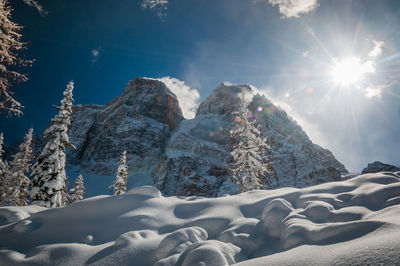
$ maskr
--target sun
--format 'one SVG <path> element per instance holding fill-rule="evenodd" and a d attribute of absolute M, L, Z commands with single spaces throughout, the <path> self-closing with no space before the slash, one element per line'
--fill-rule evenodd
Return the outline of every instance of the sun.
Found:
<path fill-rule="evenodd" d="M 361 80 L 363 73 L 363 68 L 359 58 L 355 57 L 351 57 L 338 61 L 339 60 L 334 60 L 334 65 L 332 68 L 331 75 L 336 83 L 340 84 L 341 85 L 355 85 Z"/>
<path fill-rule="evenodd" d="M 336 83 L 344 86 L 353 85 L 357 85 L 362 79 L 365 73 L 369 73 L 374 72 L 374 67 L 371 61 L 368 61 L 362 64 L 360 58 L 356 57 L 350 57 L 340 60 L 334 59 L 334 65 L 331 71 L 331 75 Z"/>

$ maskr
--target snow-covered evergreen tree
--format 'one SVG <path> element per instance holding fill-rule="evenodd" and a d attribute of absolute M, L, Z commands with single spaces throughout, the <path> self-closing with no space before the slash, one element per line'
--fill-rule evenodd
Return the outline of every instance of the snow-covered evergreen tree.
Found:
<path fill-rule="evenodd" d="M 46 207 L 57 207 L 64 206 L 67 201 L 67 186 L 68 182 L 65 170 L 66 158 L 64 151 L 67 146 L 75 148 L 70 142 L 67 132 L 71 123 L 71 119 L 73 100 L 73 96 L 72 92 L 75 84 L 71 81 L 64 92 L 60 107 L 56 107 L 59 111 L 57 115 L 51 120 L 51 124 L 44 133 L 45 137 L 48 141 L 36 161 L 32 168 L 32 188 L 31 195 L 33 204 Z"/>
<path fill-rule="evenodd" d="M 33 130 L 31 127 L 25 137 L 24 141 L 19 147 L 19 152 L 15 155 L 13 160 L 10 164 L 11 168 L 10 183 L 10 190 L 7 197 L 7 202 L 13 205 L 20 206 L 24 206 L 28 204 L 29 193 L 28 189 L 30 185 L 30 179 L 26 176 L 29 171 L 31 167 L 31 163 L 33 159 L 32 148 L 32 144 Z"/>
<path fill-rule="evenodd" d="M 115 188 L 114 189 L 114 195 L 118 195 L 126 193 L 127 190 L 126 185 L 127 187 L 128 173 L 128 168 L 126 162 L 126 151 L 124 151 L 121 156 L 120 159 L 120 164 L 117 171 L 117 175 L 113 185 L 111 187 Z"/>
<path fill-rule="evenodd" d="M 1 46 L 0 53 L 0 113 L 5 112 L 11 115 L 18 115 L 22 114 L 22 106 L 18 101 L 13 98 L 12 88 L 16 83 L 25 81 L 27 80 L 27 76 L 15 70 L 15 66 L 24 66 L 29 65 L 33 62 L 30 60 L 26 60 L 18 56 L 17 52 L 23 49 L 26 43 L 20 41 L 22 36 L 20 33 L 22 27 L 11 20 L 11 13 L 12 9 L 9 5 L 7 0 L 0 0 L 0 42 Z"/>
<path fill-rule="evenodd" d="M 84 190 L 85 190 L 83 178 L 81 174 L 76 178 L 75 185 L 70 191 L 71 199 L 72 202 L 83 200 L 84 192 L 85 194 Z"/>
<path fill-rule="evenodd" d="M 267 148 L 266 140 L 260 136 L 261 134 L 256 125 L 252 113 L 243 105 L 236 114 L 236 119 L 234 128 L 230 132 L 230 138 L 232 142 L 233 149 L 231 153 L 233 161 L 231 171 L 232 169 L 232 181 L 238 185 L 241 192 L 243 192 L 255 189 L 260 189 L 262 184 L 261 179 L 266 176 L 268 169 L 264 164 L 262 158 L 262 154 Z"/>
<path fill-rule="evenodd" d="M 3 133 L 0 133 L 0 204 L 4 203 L 9 192 L 9 185 L 10 187 L 9 180 L 10 173 L 9 166 L 7 162 L 7 161 L 2 158 L 2 155 L 4 151 L 3 148 L 3 143 L 4 139 L 3 137 Z"/>

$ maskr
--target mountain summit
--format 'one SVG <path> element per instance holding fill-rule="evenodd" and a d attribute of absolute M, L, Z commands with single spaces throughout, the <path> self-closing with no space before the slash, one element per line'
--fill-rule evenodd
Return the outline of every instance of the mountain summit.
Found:
<path fill-rule="evenodd" d="M 232 153 L 233 147 L 230 131 L 238 125 L 243 107 L 247 109 L 247 115 L 260 133 L 260 138 L 268 148 L 260 152 L 260 160 L 268 165 L 268 172 L 261 179 L 261 188 L 266 189 L 289 186 L 296 187 L 304 187 L 340 179 L 341 174 L 347 173 L 345 167 L 337 161 L 331 152 L 312 143 L 300 126 L 281 109 L 263 96 L 255 93 L 249 85 L 231 85 L 221 84 L 200 104 L 195 119 L 184 120 L 177 98 L 163 82 L 154 79 L 137 78 L 129 82 L 122 94 L 103 106 L 95 105 L 80 105 L 74 107 L 73 121 L 71 126 L 70 137 L 77 149 L 67 151 L 68 168 L 80 172 L 110 177 L 110 185 L 115 173 L 119 156 L 125 149 L 130 173 L 128 185 L 154 184 L 166 195 L 196 195 L 212 197 L 239 192 L 236 184 L 232 182 Z M 39 137 L 36 144 L 38 150 L 43 144 L 43 140 Z M 98 195 L 105 192 L 98 190 Z"/>

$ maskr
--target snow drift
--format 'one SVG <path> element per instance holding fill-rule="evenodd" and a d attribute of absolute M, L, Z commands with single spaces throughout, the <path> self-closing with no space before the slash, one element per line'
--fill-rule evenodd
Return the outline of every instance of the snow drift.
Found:
<path fill-rule="evenodd" d="M 332 182 L 301 189 L 291 188 L 253 191 L 236 195 L 217 198 L 189 197 L 163 197 L 159 191 L 152 187 L 141 187 L 130 190 L 127 194 L 116 196 L 97 196 L 62 208 L 50 209 L 27 207 L 0 207 L 0 265 L 181 265 L 225 265 L 238 263 L 243 265 L 348 264 L 395 264 L 400 262 L 398 248 L 400 244 L 400 172 L 364 174 L 344 182 Z"/>

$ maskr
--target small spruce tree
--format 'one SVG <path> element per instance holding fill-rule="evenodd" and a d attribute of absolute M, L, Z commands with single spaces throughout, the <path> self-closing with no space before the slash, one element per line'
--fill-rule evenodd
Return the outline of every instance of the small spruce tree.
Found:
<path fill-rule="evenodd" d="M 114 195 L 118 195 L 126 193 L 127 190 L 126 185 L 127 187 L 128 173 L 128 168 L 126 162 L 126 151 L 124 151 L 121 156 L 120 159 L 120 164 L 117 171 L 117 175 L 113 185 L 111 187 L 115 188 L 114 189 Z"/>
<path fill-rule="evenodd" d="M 32 204 L 51 208 L 64 206 L 67 201 L 67 186 L 68 182 L 65 170 L 66 158 L 64 151 L 66 147 L 70 146 L 76 148 L 70 143 L 68 135 L 68 128 L 71 124 L 71 120 L 73 100 L 73 96 L 72 92 L 75 84 L 71 81 L 63 93 L 64 97 L 61 101 L 61 107 L 55 107 L 59 110 L 58 114 L 51 120 L 51 125 L 45 130 L 44 134 L 48 141 L 42 151 L 32 168 L 31 178 L 33 178 L 32 183 L 31 198 L 32 196 Z"/>
<path fill-rule="evenodd" d="M 9 166 L 7 161 L 2 158 L 2 155 L 4 151 L 3 148 L 3 143 L 4 139 L 3 137 L 3 133 L 1 133 L 0 136 L 0 204 L 1 204 L 5 203 L 7 196 L 9 193 L 9 185 L 10 187 L 9 181 L 10 171 Z"/>
<path fill-rule="evenodd" d="M 76 178 L 75 185 L 70 191 L 71 196 L 71 200 L 72 202 L 76 202 L 82 200 L 85 192 L 83 191 L 85 190 L 83 178 L 81 174 Z"/>
<path fill-rule="evenodd" d="M 31 127 L 25 137 L 24 141 L 19 147 L 19 152 L 15 155 L 13 160 L 10 164 L 11 168 L 10 183 L 10 189 L 9 194 L 6 201 L 13 205 L 18 206 L 23 206 L 27 205 L 29 196 L 30 179 L 26 176 L 29 171 L 31 167 L 31 163 L 33 159 L 32 146 L 33 129 Z"/>
<path fill-rule="evenodd" d="M 261 189 L 261 178 L 265 176 L 268 170 L 263 163 L 262 158 L 262 151 L 264 150 L 266 141 L 261 136 L 260 132 L 257 127 L 250 111 L 243 105 L 237 115 L 234 128 L 230 132 L 230 136 L 233 148 L 231 153 L 233 161 L 232 164 L 232 181 L 238 185 L 241 192 L 257 189 Z"/>

